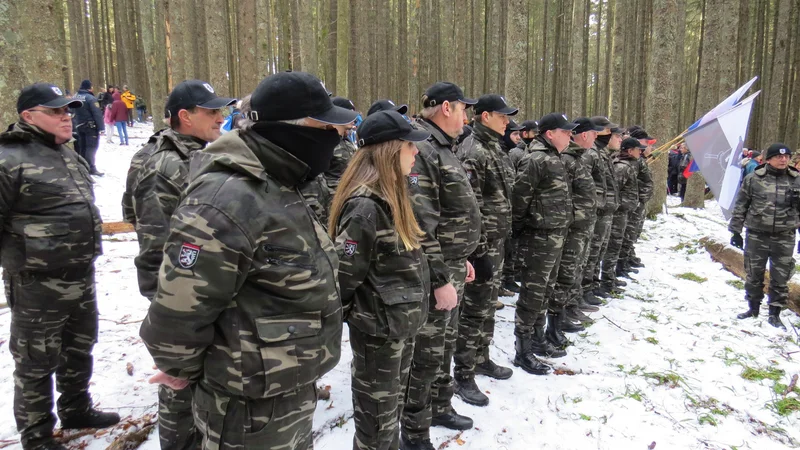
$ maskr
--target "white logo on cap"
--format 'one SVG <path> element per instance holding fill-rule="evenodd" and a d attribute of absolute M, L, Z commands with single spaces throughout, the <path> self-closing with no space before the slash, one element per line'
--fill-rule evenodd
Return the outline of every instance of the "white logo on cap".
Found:
<path fill-rule="evenodd" d="M 393 106 L 395 106 L 395 103 L 393 101 L 389 100 L 388 99 L 388 103 Z"/>
<path fill-rule="evenodd" d="M 568 121 L 568 119 L 566 115 L 564 114 L 562 114 L 562 117 L 566 120 Z"/>
<path fill-rule="evenodd" d="M 504 104 L 507 103 L 505 98 L 502 96 L 500 96 L 500 97 Z"/>
<path fill-rule="evenodd" d="M 350 104 L 353 109 L 355 109 L 355 106 L 353 102 L 351 101 L 349 101 Z"/>
<path fill-rule="evenodd" d="M 64 95 L 63 94 L 61 90 L 57 87 L 56 86 L 52 86 L 51 89 L 54 93 L 60 96 Z"/>
<path fill-rule="evenodd" d="M 786 154 L 787 152 L 788 151 L 784 148 L 781 148 L 779 151 L 780 154 Z"/>
<path fill-rule="evenodd" d="M 203 83 L 203 85 L 210 93 L 214 94 L 215 92 L 212 86 L 208 83 Z"/>

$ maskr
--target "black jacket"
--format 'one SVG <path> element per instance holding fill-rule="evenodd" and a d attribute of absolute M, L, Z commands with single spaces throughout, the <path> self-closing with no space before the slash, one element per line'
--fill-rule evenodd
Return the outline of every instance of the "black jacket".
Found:
<path fill-rule="evenodd" d="M 99 107 L 97 98 L 90 92 L 86 90 L 79 90 L 73 98 L 84 101 L 82 106 L 73 110 L 75 114 L 73 118 L 73 124 L 75 131 L 85 131 L 88 129 L 102 129 L 104 125 L 103 118 L 103 113 Z"/>

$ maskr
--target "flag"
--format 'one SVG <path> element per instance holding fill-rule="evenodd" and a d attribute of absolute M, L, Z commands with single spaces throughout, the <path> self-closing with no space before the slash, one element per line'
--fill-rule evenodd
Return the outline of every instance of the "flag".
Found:
<path fill-rule="evenodd" d="M 730 218 L 741 177 L 741 168 L 742 150 L 747 133 L 754 100 L 759 95 L 760 91 L 727 109 L 719 108 L 723 103 L 711 111 L 723 111 L 709 120 L 686 133 L 684 139 L 692 154 L 697 169 L 693 170 L 689 167 L 686 171 L 690 173 L 696 170 L 700 170 L 726 218 Z"/>
<path fill-rule="evenodd" d="M 732 94 L 711 110 L 689 127 L 687 131 L 691 131 L 713 120 L 732 108 L 734 107 L 755 82 L 759 78 L 756 76 L 743 85 Z"/>
<path fill-rule="evenodd" d="M 699 171 L 699 168 L 696 161 L 692 158 L 691 164 L 685 168 L 683 173 L 683 177 L 688 180 L 689 177 L 695 172 Z"/>

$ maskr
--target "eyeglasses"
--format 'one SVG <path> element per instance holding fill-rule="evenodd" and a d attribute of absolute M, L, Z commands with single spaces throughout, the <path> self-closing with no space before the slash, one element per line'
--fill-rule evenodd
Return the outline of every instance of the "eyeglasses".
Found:
<path fill-rule="evenodd" d="M 71 118 L 75 114 L 67 107 L 63 107 L 61 108 L 57 108 L 35 109 L 30 109 L 29 112 L 41 112 L 47 115 L 55 117 L 61 117 L 66 116 Z"/>

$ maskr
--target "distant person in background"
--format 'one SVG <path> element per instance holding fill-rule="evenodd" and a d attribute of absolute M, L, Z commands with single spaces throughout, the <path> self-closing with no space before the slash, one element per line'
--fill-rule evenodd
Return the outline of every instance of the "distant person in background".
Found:
<path fill-rule="evenodd" d="M 670 150 L 668 158 L 668 190 L 670 195 L 678 195 L 679 191 L 679 168 L 681 160 L 681 149 L 684 144 L 679 144 Z"/>
<path fill-rule="evenodd" d="M 103 112 L 104 116 L 104 122 L 106 142 L 109 143 L 114 143 L 113 139 L 115 124 L 112 114 L 112 105 L 110 104 L 105 107 Z M 112 102 L 113 104 L 113 97 Z"/>
<path fill-rule="evenodd" d="M 690 166 L 692 161 L 692 157 L 691 153 L 689 153 L 688 149 L 685 145 L 680 148 L 681 154 L 681 158 L 679 166 L 679 193 L 682 203 L 685 197 L 686 191 L 687 179 L 684 175 L 685 169 Z"/>
<path fill-rule="evenodd" d="M 134 103 L 137 114 L 137 120 L 139 123 L 143 123 L 146 121 L 147 115 L 146 116 L 147 108 L 146 103 L 143 97 L 139 96 L 141 97 L 137 97 Z"/>
<path fill-rule="evenodd" d="M 77 153 L 86 160 L 90 168 L 90 174 L 97 176 L 104 175 L 96 170 L 95 157 L 99 144 L 99 134 L 104 121 L 103 114 L 99 108 L 98 101 L 93 94 L 91 81 L 87 79 L 82 81 L 80 88 L 74 97 L 76 100 L 80 100 L 83 104 L 78 108 L 74 109 L 73 127 L 78 136 L 76 147 Z"/>
<path fill-rule="evenodd" d="M 113 94 L 115 91 L 114 85 L 108 85 L 105 91 L 101 92 L 97 97 L 101 108 L 105 110 L 105 108 L 113 103 Z"/>
<path fill-rule="evenodd" d="M 126 105 L 122 99 L 120 93 L 117 92 L 113 94 L 114 100 L 113 105 L 112 103 L 111 117 L 114 121 L 116 125 L 117 131 L 120 137 L 120 145 L 129 146 L 127 130 L 128 110 Z"/>
<path fill-rule="evenodd" d="M 763 160 L 761 152 L 757 151 L 751 151 L 749 160 L 746 163 L 743 168 L 743 172 L 742 177 L 743 178 L 753 172 L 758 166 L 762 164 Z"/>
<path fill-rule="evenodd" d="M 132 93 L 130 91 L 127 85 L 124 85 L 122 95 L 121 93 L 121 98 L 124 103 L 126 107 L 127 119 L 126 121 L 128 126 L 133 126 L 134 109 L 134 105 L 136 100 L 136 96 Z"/>

